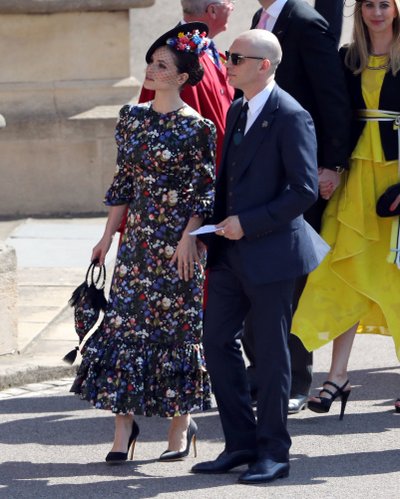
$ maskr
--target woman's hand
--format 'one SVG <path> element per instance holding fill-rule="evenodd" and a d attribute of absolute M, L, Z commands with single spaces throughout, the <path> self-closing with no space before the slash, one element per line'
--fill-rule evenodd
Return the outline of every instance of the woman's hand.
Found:
<path fill-rule="evenodd" d="M 100 240 L 92 250 L 92 254 L 91 261 L 98 259 L 100 265 L 103 265 L 105 260 L 106 255 L 109 250 L 113 240 L 113 236 L 117 230 L 120 225 L 127 208 L 127 204 L 123 204 L 110 207 L 107 221 L 104 233 Z"/>
<path fill-rule="evenodd" d="M 194 277 L 194 268 L 197 263 L 202 273 L 203 269 L 201 262 L 197 244 L 196 237 L 184 232 L 181 239 L 171 260 L 171 265 L 176 264 L 180 279 L 184 279 L 186 281 Z"/>
<path fill-rule="evenodd" d="M 93 249 L 92 254 L 91 261 L 98 259 L 100 265 L 103 265 L 104 263 L 107 252 L 108 252 L 112 242 L 112 236 L 107 234 L 104 234 L 103 236 Z"/>
<path fill-rule="evenodd" d="M 395 199 L 391 205 L 390 204 L 389 210 L 391 211 L 395 211 L 399 205 L 400 203 L 400 193 Z"/>

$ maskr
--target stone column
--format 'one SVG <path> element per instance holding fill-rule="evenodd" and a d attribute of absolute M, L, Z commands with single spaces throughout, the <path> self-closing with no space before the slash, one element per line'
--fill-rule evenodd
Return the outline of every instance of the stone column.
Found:
<path fill-rule="evenodd" d="M 136 96 L 139 86 L 137 81 L 129 72 L 129 9 L 154 5 L 154 0 L 0 0 L 0 95 L 1 111 L 8 125 L 0 134 L 0 165 L 2 180 L 0 184 L 0 212 L 2 216 L 50 215 L 104 212 L 102 199 L 112 177 L 115 161 L 114 128 L 119 108 Z"/>

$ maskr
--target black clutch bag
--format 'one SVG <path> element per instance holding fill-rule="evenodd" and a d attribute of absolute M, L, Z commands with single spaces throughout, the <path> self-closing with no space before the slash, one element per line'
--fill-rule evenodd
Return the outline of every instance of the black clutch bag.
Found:
<path fill-rule="evenodd" d="M 101 310 L 105 310 L 107 303 L 104 294 L 104 289 L 106 278 L 106 272 L 105 265 L 97 266 L 98 260 L 94 260 L 90 265 L 87 271 L 85 281 L 75 289 L 69 301 L 69 305 L 74 308 L 74 316 L 75 330 L 78 336 L 80 344 L 95 324 L 100 314 Z M 77 351 L 79 350 L 79 345 L 62 359 L 72 365 L 76 358 Z M 99 270 L 96 277 L 96 269 Z"/>
<path fill-rule="evenodd" d="M 376 208 L 376 212 L 378 216 L 382 217 L 386 217 L 399 216 L 400 214 L 400 203 L 394 211 L 390 211 L 390 207 L 398 195 L 400 195 L 400 183 L 393 185 L 386 189 L 386 190 L 379 198 L 377 202 Z"/>

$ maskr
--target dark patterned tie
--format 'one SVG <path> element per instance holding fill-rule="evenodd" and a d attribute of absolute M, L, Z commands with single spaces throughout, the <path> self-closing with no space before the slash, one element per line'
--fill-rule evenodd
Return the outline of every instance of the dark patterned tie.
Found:
<path fill-rule="evenodd" d="M 243 139 L 246 126 L 247 118 L 247 112 L 249 107 L 247 101 L 242 107 L 233 135 L 233 142 L 235 146 L 239 146 Z"/>

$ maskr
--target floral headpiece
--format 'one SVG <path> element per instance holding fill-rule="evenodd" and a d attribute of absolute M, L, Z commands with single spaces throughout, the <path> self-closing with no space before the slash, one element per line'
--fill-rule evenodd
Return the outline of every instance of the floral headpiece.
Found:
<path fill-rule="evenodd" d="M 207 37 L 209 29 L 206 23 L 199 22 L 191 22 L 183 25 L 179 25 L 170 30 L 162 35 L 156 40 L 153 43 L 146 53 L 146 62 L 150 63 L 154 51 L 163 46 L 167 45 L 176 50 L 182 52 L 191 53 L 198 56 L 210 46 L 211 40 Z"/>
<path fill-rule="evenodd" d="M 210 40 L 207 36 L 207 32 L 201 32 L 197 29 L 190 32 L 179 32 L 177 36 L 166 39 L 166 44 L 174 48 L 175 50 L 194 54 L 199 55 L 203 52 L 208 48 L 210 44 Z"/>

